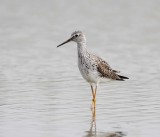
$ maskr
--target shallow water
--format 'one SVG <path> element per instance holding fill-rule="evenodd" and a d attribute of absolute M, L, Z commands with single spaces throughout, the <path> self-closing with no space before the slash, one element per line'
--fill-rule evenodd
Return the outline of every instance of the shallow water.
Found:
<path fill-rule="evenodd" d="M 0 52 L 0 137 L 7 137 L 68 137 L 118 137 L 122 136 L 133 137 L 160 137 L 160 119 L 160 77 L 159 73 L 160 67 L 159 61 L 160 55 L 160 39 L 160 15 L 159 0 L 143 0 L 100 1 L 91 0 L 73 1 L 39 0 L 33 1 L 15 0 L 17 1 L 6 0 L 0 2 L 0 44 L 1 49 Z M 98 87 L 96 117 L 93 123 L 92 113 L 90 109 L 91 101 L 91 95 L 90 86 L 82 79 L 77 66 L 77 49 L 74 43 L 67 44 L 57 50 L 56 46 L 68 38 L 73 31 L 78 29 L 83 30 L 86 35 L 89 50 L 105 59 L 115 69 L 120 70 L 122 74 L 131 78 L 124 82 L 109 82 Z"/>

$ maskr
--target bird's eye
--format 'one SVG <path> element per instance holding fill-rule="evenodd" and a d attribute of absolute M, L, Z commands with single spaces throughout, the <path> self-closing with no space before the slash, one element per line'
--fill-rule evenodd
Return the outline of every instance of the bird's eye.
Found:
<path fill-rule="evenodd" d="M 78 34 L 76 34 L 75 37 L 78 37 Z"/>

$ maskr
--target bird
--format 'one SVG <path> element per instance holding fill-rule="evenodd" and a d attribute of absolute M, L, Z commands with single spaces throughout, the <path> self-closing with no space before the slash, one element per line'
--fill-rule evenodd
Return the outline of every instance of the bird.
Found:
<path fill-rule="evenodd" d="M 88 52 L 87 48 L 86 37 L 83 32 L 78 30 L 79 31 L 75 31 L 71 34 L 70 38 L 65 41 L 57 46 L 58 47 L 59 47 L 67 43 L 72 41 L 76 43 L 77 43 L 78 57 L 78 67 L 80 72 L 82 76 L 90 85 L 92 93 L 92 98 L 93 96 L 91 108 L 94 108 L 95 110 L 96 104 L 96 98 L 97 88 L 100 82 L 107 82 L 108 80 L 112 80 L 123 81 L 130 78 L 125 76 L 119 75 L 120 71 L 115 70 L 111 68 L 109 64 L 104 60 L 98 56 L 95 55 L 89 52 Z"/>

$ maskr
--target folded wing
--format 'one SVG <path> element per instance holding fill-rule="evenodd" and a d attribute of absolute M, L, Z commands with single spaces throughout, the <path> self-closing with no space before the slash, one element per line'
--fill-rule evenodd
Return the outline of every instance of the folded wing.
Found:
<path fill-rule="evenodd" d="M 115 80 L 119 80 L 124 81 L 124 79 L 129 79 L 127 77 L 116 74 L 120 72 L 115 70 L 114 70 L 111 68 L 107 62 L 99 58 L 97 64 L 98 64 L 97 69 L 99 73 L 100 76 L 104 78 L 107 78 Z"/>

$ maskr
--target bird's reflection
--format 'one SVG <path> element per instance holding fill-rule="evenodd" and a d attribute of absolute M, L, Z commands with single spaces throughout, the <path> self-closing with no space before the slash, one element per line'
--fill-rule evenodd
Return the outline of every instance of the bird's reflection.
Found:
<path fill-rule="evenodd" d="M 110 132 L 109 131 L 107 132 L 97 132 L 96 123 L 96 109 L 92 109 L 92 115 L 90 129 L 85 133 L 88 133 L 84 136 L 87 137 L 122 137 L 127 135 L 123 133 L 124 132 L 118 131 L 112 132 L 114 131 Z"/>
<path fill-rule="evenodd" d="M 96 137 L 96 109 L 94 108 L 95 109 L 91 109 L 92 113 L 92 117 L 89 131 L 87 131 L 87 135 L 84 137 Z"/>

